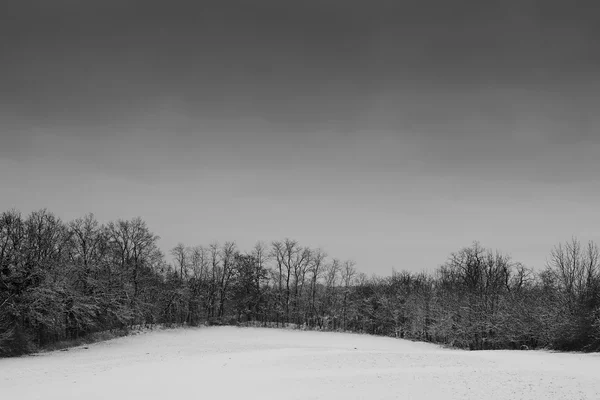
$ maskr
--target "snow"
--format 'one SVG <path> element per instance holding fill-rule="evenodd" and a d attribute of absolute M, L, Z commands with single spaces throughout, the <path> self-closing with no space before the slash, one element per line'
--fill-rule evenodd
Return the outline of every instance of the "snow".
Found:
<path fill-rule="evenodd" d="M 71 349 L 12 359 L 0 359 L 0 399 L 45 400 L 92 399 L 142 399 L 146 400 L 187 398 L 232 399 L 400 399 L 541 399 L 600 400 L 600 354 L 555 353 L 543 351 L 480 351 L 474 352 L 445 349 L 435 345 L 365 335 L 253 328 L 219 327 L 204 327 L 155 331 Z"/>

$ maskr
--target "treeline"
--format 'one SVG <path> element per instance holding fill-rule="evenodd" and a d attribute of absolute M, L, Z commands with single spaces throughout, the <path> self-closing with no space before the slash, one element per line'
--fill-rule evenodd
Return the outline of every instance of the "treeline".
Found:
<path fill-rule="evenodd" d="M 292 324 L 312 329 L 352 331 L 434 342 L 462 348 L 478 349 L 537 348 L 596 351 L 600 349 L 600 253 L 595 243 L 584 245 L 574 239 L 551 250 L 547 266 L 538 273 L 512 260 L 507 255 L 485 249 L 477 243 L 455 252 L 433 274 L 400 272 L 388 277 L 369 277 L 357 271 L 354 262 L 330 258 L 323 250 L 304 247 L 290 238 L 266 244 L 260 242 L 248 252 L 240 251 L 234 242 L 191 247 L 180 244 L 171 250 L 172 262 L 168 263 L 158 247 L 158 239 L 140 218 L 101 224 L 91 215 L 66 223 L 44 209 L 25 217 L 15 210 L 0 214 L 0 356 L 23 354 L 55 343 L 109 330 L 124 330 L 143 324 L 231 324 L 246 323 L 282 326 Z"/>

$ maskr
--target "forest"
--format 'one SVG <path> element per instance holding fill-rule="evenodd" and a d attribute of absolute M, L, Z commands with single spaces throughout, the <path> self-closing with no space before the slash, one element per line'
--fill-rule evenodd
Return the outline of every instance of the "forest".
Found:
<path fill-rule="evenodd" d="M 179 244 L 166 255 L 159 249 L 158 238 L 141 218 L 101 223 L 91 214 L 67 223 L 45 209 L 25 216 L 13 209 L 0 214 L 0 356 L 16 356 L 46 348 L 54 343 L 72 340 L 107 331 L 126 331 L 145 325 L 190 326 L 224 324 L 299 328 L 364 333 L 431 342 L 464 349 L 545 349 L 589 351 L 600 351 L 600 250 L 594 242 L 582 243 L 576 238 L 549 247 L 548 261 L 543 267 L 534 269 L 512 260 L 508 254 L 490 250 L 475 242 L 453 253 L 432 272 L 395 272 L 390 276 L 369 276 L 360 272 L 354 262 L 331 257 L 322 249 L 305 247 L 293 239 L 259 242 L 249 251 L 240 250 L 234 241 L 191 246 Z"/>

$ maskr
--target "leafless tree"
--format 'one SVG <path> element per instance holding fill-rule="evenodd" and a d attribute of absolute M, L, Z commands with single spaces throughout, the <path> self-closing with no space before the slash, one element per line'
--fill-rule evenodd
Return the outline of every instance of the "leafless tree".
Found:
<path fill-rule="evenodd" d="M 599 270 L 600 251 L 598 247 L 595 243 L 589 242 L 585 248 L 576 238 L 572 238 L 569 242 L 559 244 L 552 249 L 550 259 L 547 264 L 547 268 L 554 277 L 570 303 L 574 303 L 584 295 L 589 289 L 593 287 L 600 271 Z"/>
<path fill-rule="evenodd" d="M 221 255 L 219 243 L 215 242 L 210 244 L 208 249 L 209 255 L 211 274 L 208 286 L 208 290 L 207 313 L 209 317 L 214 317 L 216 312 L 215 307 L 217 303 L 218 287 L 218 282 L 220 282 L 222 273 L 220 264 L 221 262 Z"/>
<path fill-rule="evenodd" d="M 342 326 L 344 330 L 346 330 L 347 324 L 348 307 L 348 303 L 349 297 L 353 282 L 353 280 L 356 275 L 356 271 L 355 267 L 356 263 L 353 261 L 349 260 L 342 263 L 341 274 L 341 278 L 343 286 L 342 313 Z"/>
<path fill-rule="evenodd" d="M 327 326 L 331 318 L 334 330 L 337 328 L 338 316 L 338 301 L 337 290 L 338 280 L 341 270 L 341 261 L 335 257 L 331 262 L 326 265 L 324 273 L 325 277 L 325 288 L 323 296 L 323 300 L 321 303 L 321 324 Z"/>
<path fill-rule="evenodd" d="M 255 245 L 253 249 L 251 254 L 255 260 L 255 266 L 256 270 L 254 275 L 255 279 L 255 289 L 258 294 L 258 298 L 255 304 L 254 312 L 255 316 L 257 316 L 261 307 L 262 300 L 262 292 L 261 287 L 268 274 L 266 268 L 267 263 L 270 259 L 270 255 L 269 250 L 267 244 L 259 241 Z"/>
<path fill-rule="evenodd" d="M 222 271 L 219 288 L 219 308 L 218 315 L 221 319 L 224 315 L 225 304 L 231 279 L 235 271 L 235 256 L 237 252 L 237 247 L 235 242 L 225 242 L 221 249 Z"/>
<path fill-rule="evenodd" d="M 324 262 L 327 257 L 327 253 L 320 249 L 313 250 L 310 258 L 309 271 L 311 275 L 310 282 L 310 286 L 311 296 L 310 305 L 311 325 L 314 325 L 317 316 L 316 301 L 317 285 L 319 278 L 323 275 Z"/>
<path fill-rule="evenodd" d="M 179 277 L 183 282 L 188 276 L 188 267 L 189 249 L 185 247 L 184 243 L 178 243 L 171 251 L 171 255 L 173 256 L 175 263 L 175 267 L 179 272 Z"/>

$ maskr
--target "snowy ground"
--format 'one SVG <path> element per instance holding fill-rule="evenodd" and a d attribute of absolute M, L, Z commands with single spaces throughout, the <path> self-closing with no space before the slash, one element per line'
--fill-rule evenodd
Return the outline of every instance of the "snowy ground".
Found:
<path fill-rule="evenodd" d="M 363 335 L 250 328 L 213 327 L 157 331 L 68 350 L 14 359 L 0 359 L 0 400 L 135 399 L 339 399 L 486 399 L 540 399 L 600 400 L 600 354 L 565 354 L 531 351 L 486 351 L 472 352 L 443 349 L 429 344 Z"/>

